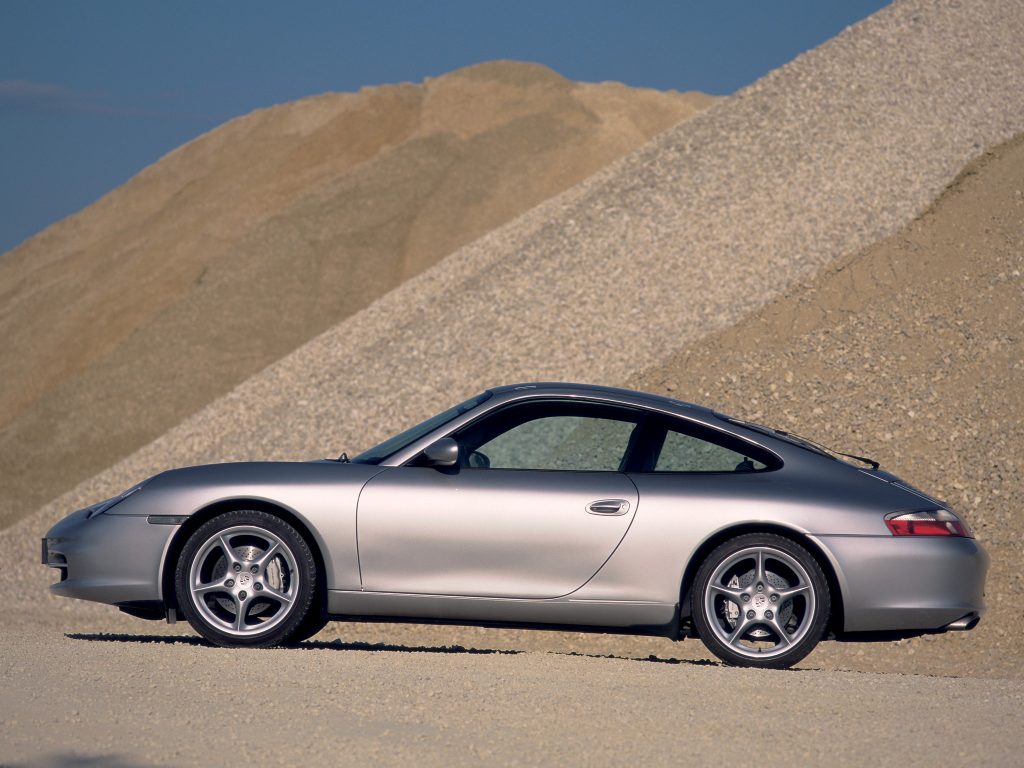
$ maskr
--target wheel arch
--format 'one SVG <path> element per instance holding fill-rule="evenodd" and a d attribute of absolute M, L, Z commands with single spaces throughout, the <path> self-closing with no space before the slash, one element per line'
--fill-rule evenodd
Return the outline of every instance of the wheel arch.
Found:
<path fill-rule="evenodd" d="M 779 535 L 791 540 L 808 550 L 818 563 L 824 573 L 828 587 L 831 605 L 831 612 L 827 629 L 831 633 L 840 633 L 844 625 L 844 605 L 841 585 L 831 559 L 818 542 L 811 537 L 799 531 L 779 524 L 757 522 L 740 524 L 728 527 L 716 532 L 703 541 L 694 552 L 685 568 L 680 590 L 680 616 L 684 621 L 691 616 L 690 603 L 690 594 L 696 574 L 701 565 L 711 552 L 724 542 L 741 535 L 753 533 L 765 533 Z"/>
<path fill-rule="evenodd" d="M 188 540 L 197 529 L 218 515 L 226 512 L 251 510 L 263 512 L 280 518 L 293 527 L 307 543 L 316 563 L 317 571 L 316 600 L 320 602 L 319 609 L 326 612 L 326 572 L 325 559 L 319 543 L 307 524 L 295 513 L 283 506 L 264 499 L 239 497 L 217 501 L 201 508 L 188 517 L 173 536 L 165 556 L 161 576 L 161 590 L 165 609 L 173 608 L 180 611 L 175 586 L 175 572 L 178 560 Z"/>

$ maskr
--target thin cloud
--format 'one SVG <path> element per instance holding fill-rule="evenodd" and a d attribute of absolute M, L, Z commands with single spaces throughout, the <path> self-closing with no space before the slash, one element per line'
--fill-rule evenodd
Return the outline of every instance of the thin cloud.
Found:
<path fill-rule="evenodd" d="M 99 94 L 75 91 L 60 85 L 21 80 L 0 81 L 0 112 L 36 114 L 61 114 L 65 115 L 80 114 L 149 118 L 183 117 L 188 118 L 199 118 L 204 116 L 184 114 L 176 112 L 144 109 L 111 105 Z"/>
<path fill-rule="evenodd" d="M 82 113 L 105 114 L 116 110 L 103 102 L 93 94 L 80 93 L 60 85 L 20 80 L 0 81 L 0 110 L 36 113 Z"/>

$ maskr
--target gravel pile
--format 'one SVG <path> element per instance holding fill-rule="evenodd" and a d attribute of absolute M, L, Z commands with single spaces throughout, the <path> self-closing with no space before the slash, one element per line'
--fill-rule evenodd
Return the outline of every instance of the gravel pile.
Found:
<path fill-rule="evenodd" d="M 309 458 L 355 450 L 474 391 L 518 379 L 567 379 L 616 385 L 707 335 L 727 327 L 825 266 L 892 233 L 921 213 L 974 155 L 1024 129 L 1024 17 L 1017 2 L 936 3 L 920 1 L 898 2 L 659 138 L 601 173 L 473 243 L 268 368 L 146 447 L 11 528 L 0 539 L 0 554 L 7 563 L 37 559 L 37 536 L 65 511 L 123 488 L 167 466 L 250 458 Z M 8 568 L 0 579 L 26 582 L 35 591 L 45 580 L 40 568 Z"/>
<path fill-rule="evenodd" d="M 807 435 L 837 449 L 877 459 L 887 469 L 946 501 L 964 515 L 993 558 L 985 591 L 989 612 L 978 628 L 970 633 L 917 638 L 898 651 L 875 644 L 856 649 L 824 646 L 808 662 L 876 670 L 1024 676 L 1024 574 L 1020 565 L 1024 532 L 1024 459 L 1019 448 L 1024 442 L 1024 134 L 975 160 L 927 213 L 899 233 L 834 266 L 731 327 L 702 340 L 631 381 L 634 387 L 704 402 L 730 414 Z"/>

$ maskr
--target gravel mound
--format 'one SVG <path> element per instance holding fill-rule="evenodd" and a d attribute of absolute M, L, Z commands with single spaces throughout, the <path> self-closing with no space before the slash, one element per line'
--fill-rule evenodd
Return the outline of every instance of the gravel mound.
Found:
<path fill-rule="evenodd" d="M 939 3 L 912 0 L 896 3 L 657 139 L 622 161 L 454 254 L 272 366 L 144 448 L 13 527 L 0 538 L 6 562 L 30 562 L 37 557 L 37 538 L 53 518 L 171 465 L 244 458 L 304 458 L 357 450 L 401 426 L 488 385 L 519 379 L 566 379 L 615 384 L 737 321 L 834 261 L 895 232 L 926 208 L 974 155 L 1024 129 L 1024 16 L 1015 2 Z M 1 579 L 43 584 L 39 567 L 6 569 Z"/>
<path fill-rule="evenodd" d="M 1024 135 L 973 161 L 929 211 L 899 233 L 834 266 L 731 327 L 702 340 L 631 381 L 634 387 L 703 402 L 733 415 L 791 430 L 841 450 L 874 458 L 887 469 L 947 501 L 964 515 L 993 558 L 985 593 L 989 611 L 977 629 L 969 633 L 916 638 L 899 652 L 883 646 L 865 646 L 852 664 L 890 671 L 1024 675 L 1024 580 L 1020 560 L 1024 529 L 1024 459 L 1019 448 L 1024 442 Z M 811 658 L 811 664 L 851 663 L 852 651 L 825 647 Z"/>

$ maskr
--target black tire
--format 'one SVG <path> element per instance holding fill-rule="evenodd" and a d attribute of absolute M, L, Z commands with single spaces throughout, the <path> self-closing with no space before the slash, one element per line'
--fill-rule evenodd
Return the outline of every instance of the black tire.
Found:
<path fill-rule="evenodd" d="M 690 611 L 697 634 L 710 652 L 729 665 L 778 669 L 789 668 L 807 656 L 822 638 L 829 621 L 831 602 L 827 580 L 819 563 L 809 551 L 793 540 L 776 534 L 755 533 L 738 536 L 723 543 L 709 554 L 698 569 L 690 595 Z"/>
<path fill-rule="evenodd" d="M 328 623 L 328 618 L 324 615 L 315 611 L 311 611 L 307 617 L 305 622 L 298 627 L 288 640 L 288 644 L 295 644 L 303 642 L 317 635 Z"/>
<path fill-rule="evenodd" d="M 317 635 L 329 622 L 329 615 L 327 611 L 327 591 L 325 574 L 322 568 L 318 568 L 316 587 L 310 608 L 305 618 L 290 637 L 287 643 L 294 644 L 303 642 Z"/>
<path fill-rule="evenodd" d="M 315 602 L 319 575 L 315 559 L 305 539 L 287 522 L 269 513 L 251 510 L 225 512 L 204 523 L 188 539 L 176 564 L 175 585 L 178 603 L 191 626 L 202 636 L 216 645 L 228 647 L 269 647 L 293 642 L 302 632 L 311 630 L 322 617 Z M 225 549 L 221 535 L 225 537 L 232 554 L 226 554 Z M 266 564 L 260 560 L 269 553 Z"/>

